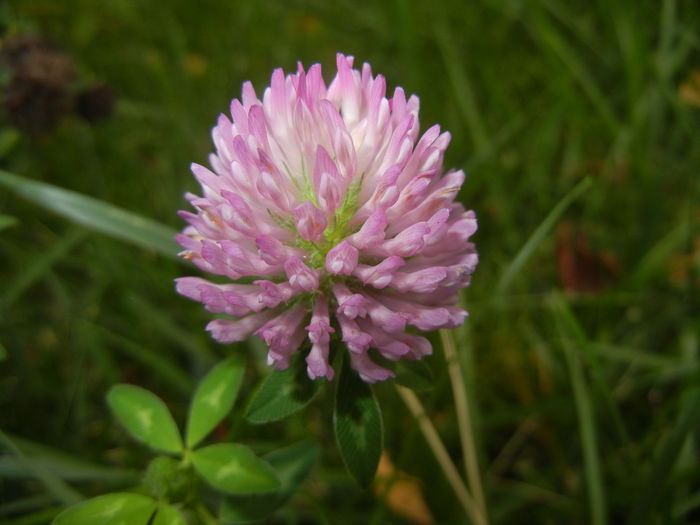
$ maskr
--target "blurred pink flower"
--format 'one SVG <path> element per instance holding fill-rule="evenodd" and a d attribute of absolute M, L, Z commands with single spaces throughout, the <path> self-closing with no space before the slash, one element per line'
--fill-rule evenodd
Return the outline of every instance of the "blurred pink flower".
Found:
<path fill-rule="evenodd" d="M 222 114 L 212 133 L 217 152 L 208 158 L 213 170 L 194 164 L 191 169 L 201 185 L 203 196 L 186 195 L 198 213 L 179 212 L 189 224 L 176 239 L 186 249 L 180 254 L 204 271 L 236 281 L 245 277 L 250 284 L 216 284 L 195 276 L 177 279 L 177 292 L 203 303 L 209 312 L 230 316 L 210 322 L 207 328 L 220 343 L 242 341 L 254 332 L 269 345 L 268 362 L 279 370 L 287 368 L 293 355 L 303 347 L 310 378 L 335 376 L 328 357 L 331 338 L 340 338 L 347 348 L 351 365 L 366 382 L 383 381 L 394 374 L 371 359 L 370 348 L 387 360 L 420 359 L 433 351 L 428 339 L 405 330 L 410 325 L 423 332 L 459 326 L 468 314 L 456 306 L 458 290 L 467 286 L 478 259 L 473 244 L 467 241 L 477 228 L 475 214 L 454 201 L 465 177 L 462 171 L 443 172 L 443 156 L 451 135 L 434 125 L 419 138 L 418 97 L 407 98 L 400 87 L 387 99 L 385 77 L 373 76 L 368 63 L 360 71 L 352 68 L 353 58 L 337 55 L 337 75 L 328 86 L 323 82 L 320 64 L 287 76 L 277 68 L 260 101 L 249 81 L 243 85 L 242 97 L 231 102 L 231 120 Z"/>

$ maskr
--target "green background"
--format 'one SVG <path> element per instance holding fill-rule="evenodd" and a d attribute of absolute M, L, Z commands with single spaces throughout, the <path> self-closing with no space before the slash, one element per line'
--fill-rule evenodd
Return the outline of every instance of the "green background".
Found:
<path fill-rule="evenodd" d="M 188 169 L 190 161 L 206 164 L 212 126 L 247 79 L 262 93 L 273 68 L 323 63 L 326 82 L 333 76 L 336 51 L 351 54 L 386 76 L 389 89 L 399 85 L 421 97 L 421 129 L 438 122 L 454 136 L 445 164 L 468 172 L 460 199 L 478 214 L 480 264 L 464 297 L 471 318 L 455 335 L 475 420 L 475 434 L 490 513 L 493 523 L 574 523 L 700 519 L 698 450 L 700 294 L 700 143 L 697 138 L 700 109 L 700 6 L 694 2 L 501 0 L 423 2 L 303 1 L 27 0 L 2 7 L 7 34 L 28 30 L 50 38 L 73 59 L 81 83 L 106 82 L 118 95 L 114 116 L 92 126 L 72 115 L 39 137 L 22 136 L 0 152 L 2 169 L 93 196 L 179 229 L 184 192 L 198 189 Z M 109 415 L 103 398 L 110 385 L 122 381 L 140 384 L 162 396 L 182 424 L 194 383 L 216 360 L 232 353 L 246 355 L 250 366 L 241 393 L 245 398 L 266 371 L 260 341 L 224 346 L 212 342 L 202 329 L 209 317 L 202 307 L 174 293 L 174 277 L 197 274 L 190 265 L 83 230 L 0 187 L 0 213 L 18 218 L 17 224 L 0 232 L 0 341 L 8 355 L 0 364 L 0 429 L 11 434 L 114 469 L 141 468 L 149 454 L 130 440 Z M 264 452 L 309 436 L 324 445 L 323 457 L 308 483 L 273 523 L 409 523 L 374 493 L 360 491 L 345 472 L 333 444 L 330 388 L 304 412 L 280 423 L 252 427 L 235 414 L 219 432 L 218 439 L 230 437 Z M 376 388 L 384 412 L 388 452 L 398 467 L 421 480 L 421 491 L 438 523 L 464 522 L 450 488 L 390 384 Z M 45 523 L 62 502 L 34 474 L 12 472 L 7 452 L 0 461 L 0 523 L 22 513 L 45 512 L 24 523 Z M 435 337 L 436 388 L 420 396 L 458 465 L 462 461 L 453 401 L 439 343 Z M 79 477 L 70 467 L 58 473 L 86 497 L 129 485 L 109 474 Z M 533 239 L 533 234 L 569 191 L 587 176 L 592 185 Z M 10 506 L 27 501 L 21 513 Z M 12 138 L 7 123 L 1 136 Z"/>

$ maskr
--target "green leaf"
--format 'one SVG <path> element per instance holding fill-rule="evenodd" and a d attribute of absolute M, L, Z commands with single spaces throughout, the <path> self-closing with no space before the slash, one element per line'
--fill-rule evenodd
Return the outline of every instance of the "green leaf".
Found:
<path fill-rule="evenodd" d="M 80 503 L 65 510 L 55 518 L 52 525 L 146 525 L 154 511 L 156 504 L 151 498 L 141 495 L 132 493 L 114 493 L 97 497 Z"/>
<path fill-rule="evenodd" d="M 6 229 L 15 225 L 18 223 L 18 220 L 14 217 L 6 215 L 0 214 L 0 231 Z"/>
<path fill-rule="evenodd" d="M 121 422 L 132 435 L 154 448 L 171 453 L 180 453 L 183 449 L 182 441 L 176 425 L 168 409 L 162 400 L 152 393 L 134 385 L 120 384 L 111 388 L 107 396 L 107 400 L 110 407 Z"/>
<path fill-rule="evenodd" d="M 195 447 L 219 423 L 232 408 L 242 381 L 244 370 L 244 366 L 241 360 L 236 358 L 230 358 L 225 360 L 212 369 L 199 385 L 192 400 L 188 421 L 186 442 L 188 447 Z"/>
<path fill-rule="evenodd" d="M 427 363 L 423 360 L 417 361 L 407 360 L 403 359 L 398 362 L 395 369 L 396 375 L 396 382 L 415 391 L 424 391 L 432 389 L 434 385 L 435 379 L 433 371 Z"/>
<path fill-rule="evenodd" d="M 8 353 L 6 349 L 2 343 L 0 343 L 0 362 L 5 360 L 8 356 Z"/>
<path fill-rule="evenodd" d="M 357 372 L 351 369 L 345 358 L 337 385 L 335 402 L 334 423 L 336 440 L 344 462 L 348 470 L 356 480 L 360 486 L 365 487 L 369 486 L 373 479 L 378 465 L 383 445 L 383 426 L 381 413 L 379 405 L 369 385 L 360 378 Z"/>
<path fill-rule="evenodd" d="M 272 494 L 240 496 L 230 496 L 225 499 L 222 505 L 219 517 L 225 523 L 243 523 L 260 520 L 264 518 L 286 503 L 296 491 L 312 469 L 318 458 L 320 451 L 316 444 L 309 442 L 301 442 L 268 454 L 265 458 L 276 472 L 281 482 L 281 488 Z"/>
<path fill-rule="evenodd" d="M 0 185 L 4 185 L 17 193 L 41 206 L 67 218 L 89 229 L 154 250 L 160 253 L 174 258 L 180 249 L 174 240 L 175 230 L 149 219 L 88 196 L 41 182 L 22 177 L 0 170 Z"/>
<path fill-rule="evenodd" d="M 257 457 L 248 447 L 239 444 L 223 443 L 208 446 L 197 450 L 192 453 L 192 461 L 198 472 L 214 487 L 225 492 L 236 494 L 250 494 L 276 491 L 280 486 L 280 481 L 271 466 L 265 461 Z"/>
<path fill-rule="evenodd" d="M 253 423 L 266 423 L 282 419 L 304 408 L 315 396 L 324 382 L 323 380 L 311 380 L 306 373 L 304 360 L 297 356 L 288 369 L 274 372 L 264 379 L 253 395 L 246 411 L 246 418 Z"/>
<path fill-rule="evenodd" d="M 163 504 L 158 507 L 158 510 L 154 520 L 153 519 L 152 525 L 188 525 L 185 517 L 181 511 L 171 505 Z"/>

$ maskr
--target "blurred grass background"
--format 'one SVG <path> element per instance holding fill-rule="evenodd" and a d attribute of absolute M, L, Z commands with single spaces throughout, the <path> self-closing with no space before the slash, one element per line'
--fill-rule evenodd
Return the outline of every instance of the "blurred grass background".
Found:
<path fill-rule="evenodd" d="M 437 122 L 454 135 L 445 165 L 463 168 L 469 174 L 460 199 L 478 213 L 480 229 L 475 239 L 482 260 L 464 299 L 472 316 L 456 337 L 476 420 L 476 438 L 491 520 L 495 523 L 688 522 L 700 520 L 699 414 L 700 254 L 700 141 L 700 6 L 694 2 L 499 0 L 425 2 L 304 1 L 64 0 L 27 0 L 1 5 L 5 36 L 24 31 L 49 38 L 72 58 L 81 83 L 104 82 L 116 92 L 117 108 L 110 118 L 93 126 L 71 115 L 50 132 L 15 137 L 5 120 L 0 160 L 2 169 L 94 196 L 179 229 L 183 192 L 198 190 L 187 168 L 190 162 L 206 163 L 212 124 L 249 78 L 261 94 L 273 68 L 321 62 L 330 81 L 337 50 L 349 54 L 421 98 L 422 130 Z M 113 470 L 82 471 L 67 459 L 62 471 L 53 453 L 46 452 L 46 466 L 88 497 L 128 483 L 129 471 L 142 466 L 148 452 L 132 444 L 106 411 L 103 394 L 116 381 L 134 382 L 158 392 L 182 420 L 193 383 L 217 359 L 231 352 L 247 352 L 251 363 L 244 396 L 265 372 L 256 343 L 227 348 L 211 342 L 202 329 L 209 316 L 203 309 L 174 293 L 173 278 L 196 272 L 187 265 L 84 230 L 0 188 L 0 214 L 17 219 L 0 233 L 0 427 L 30 451 L 42 444 Z M 282 423 L 255 428 L 235 415 L 221 431 L 262 451 L 309 436 L 326 445 L 323 459 L 300 494 L 271 523 L 416 523 L 419 517 L 403 515 L 380 494 L 359 491 L 345 473 L 332 443 L 329 390 L 306 411 Z M 382 384 L 378 390 L 386 421 L 387 449 L 397 468 L 416 477 L 436 523 L 463 523 L 461 511 L 410 417 L 391 388 Z M 60 498 L 6 456 L 0 457 L 0 523 L 45 523 L 61 506 Z M 432 360 L 440 372 L 434 391 L 421 396 L 455 460 L 462 461 L 448 377 L 439 350 Z M 587 176 L 592 184 L 562 214 L 550 215 L 566 194 Z"/>

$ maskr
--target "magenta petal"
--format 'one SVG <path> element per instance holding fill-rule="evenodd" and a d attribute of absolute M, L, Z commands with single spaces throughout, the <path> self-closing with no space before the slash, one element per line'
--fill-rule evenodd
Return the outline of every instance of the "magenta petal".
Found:
<path fill-rule="evenodd" d="M 329 274 L 338 275 L 350 275 L 358 264 L 359 252 L 356 248 L 346 241 L 343 241 L 328 252 L 325 262 L 325 267 Z"/>
<path fill-rule="evenodd" d="M 314 343 L 306 359 L 307 365 L 307 374 L 312 380 L 321 377 L 325 377 L 329 380 L 334 379 L 334 373 L 333 368 L 328 364 L 329 347 L 329 343 Z"/>
<path fill-rule="evenodd" d="M 267 264 L 274 265 L 283 263 L 286 257 L 286 250 L 284 245 L 277 239 L 271 235 L 263 234 L 258 234 L 255 238 L 255 242 L 261 257 Z"/>
<path fill-rule="evenodd" d="M 350 363 L 352 368 L 358 372 L 360 376 L 365 382 L 374 383 L 382 381 L 395 376 L 393 372 L 374 363 L 365 352 L 361 353 L 350 353 Z"/>
<path fill-rule="evenodd" d="M 341 329 L 342 335 L 342 341 L 346 343 L 350 352 L 361 353 L 366 351 L 372 342 L 371 336 L 361 330 L 355 321 L 339 313 L 337 316 Z"/>
<path fill-rule="evenodd" d="M 390 256 L 376 266 L 358 265 L 355 270 L 354 275 L 361 279 L 364 283 L 378 289 L 384 288 L 392 282 L 395 270 L 405 265 L 405 261 L 397 256 Z"/>
<path fill-rule="evenodd" d="M 411 273 L 396 272 L 392 278 L 391 286 L 402 292 L 430 293 L 436 290 L 439 285 L 448 275 L 447 270 L 443 267 L 433 267 Z"/>
<path fill-rule="evenodd" d="M 273 316 L 273 312 L 269 311 L 259 312 L 235 321 L 223 319 L 217 319 L 211 322 L 207 325 L 206 330 L 211 332 L 213 338 L 222 343 L 238 342 L 244 340 Z"/>
<path fill-rule="evenodd" d="M 285 262 L 284 269 L 291 285 L 295 289 L 299 289 L 308 291 L 316 289 L 318 287 L 319 283 L 318 275 L 301 261 L 298 257 L 292 257 Z"/>
<path fill-rule="evenodd" d="M 305 355 L 308 377 L 335 377 L 328 357 L 333 339 L 344 342 L 337 348 L 349 353 L 350 364 L 365 382 L 378 382 L 394 375 L 371 360 L 370 349 L 388 360 L 419 359 L 433 351 L 428 340 L 412 332 L 458 327 L 468 315 L 457 306 L 460 291 L 468 285 L 479 258 L 470 239 L 477 227 L 476 216 L 455 199 L 465 177 L 461 170 L 442 171 L 450 135 L 435 124 L 420 137 L 419 99 L 397 88 L 387 95 L 387 79 L 373 73 L 369 63 L 355 69 L 352 56 L 336 55 L 337 74 L 327 86 L 317 63 L 306 70 L 300 62 L 290 75 L 277 68 L 259 98 L 250 82 L 244 82 L 240 97 L 230 103 L 230 116 L 220 115 L 211 134 L 215 151 L 209 155 L 209 167 L 191 165 L 202 191 L 184 196 L 194 209 L 178 213 L 187 224 L 175 240 L 184 247 L 180 255 L 205 272 L 230 279 L 221 285 L 195 276 L 176 280 L 177 293 L 202 303 L 209 312 L 230 317 L 213 321 L 206 327 L 215 339 L 224 343 L 241 341 L 255 331 L 268 345 L 268 363 L 278 369 L 286 368 L 299 348 L 310 348 Z"/>
<path fill-rule="evenodd" d="M 306 314 L 303 306 L 297 306 L 268 321 L 258 329 L 255 333 L 263 339 L 269 346 L 268 359 L 269 364 L 274 364 L 276 369 L 284 369 L 288 367 L 290 363 L 291 357 L 305 337 L 305 332 L 303 329 L 302 322 Z"/>
<path fill-rule="evenodd" d="M 366 303 L 367 302 L 364 296 L 360 294 L 353 294 L 345 285 L 339 284 L 335 284 L 332 289 L 338 303 L 338 313 L 342 314 L 350 319 L 354 319 L 357 317 L 363 317 L 367 314 Z"/>
<path fill-rule="evenodd" d="M 387 219 L 384 210 L 378 210 L 369 217 L 360 230 L 349 238 L 350 242 L 357 248 L 362 249 L 375 245 L 384 240 L 384 231 L 387 226 Z"/>
<path fill-rule="evenodd" d="M 323 233 L 327 225 L 326 219 L 322 211 L 318 208 L 310 201 L 306 201 L 294 208 L 293 213 L 298 233 L 305 239 L 312 241 L 321 241 Z"/>

